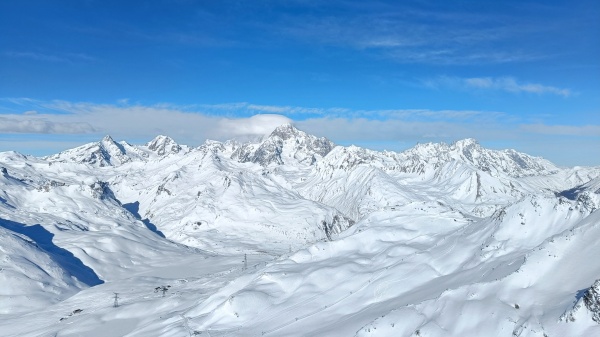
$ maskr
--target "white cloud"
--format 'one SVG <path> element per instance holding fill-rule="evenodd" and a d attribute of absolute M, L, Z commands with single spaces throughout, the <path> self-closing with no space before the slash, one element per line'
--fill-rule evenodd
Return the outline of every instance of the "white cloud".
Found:
<path fill-rule="evenodd" d="M 469 127 L 463 126 L 464 123 L 471 123 L 475 120 L 482 123 L 502 117 L 503 113 L 490 111 L 410 109 L 374 110 L 353 110 L 345 108 L 313 108 L 290 106 L 260 105 L 245 103 L 235 103 L 212 105 L 178 106 L 171 104 L 159 104 L 151 106 L 134 105 L 111 104 L 76 103 L 65 101 L 55 101 L 47 102 L 28 99 L 1 99 L 17 105 L 34 108 L 38 111 L 37 115 L 4 115 L 5 121 L 2 125 L 3 132 L 38 133 L 86 133 L 93 132 L 100 135 L 109 134 L 118 139 L 150 139 L 159 134 L 166 134 L 185 144 L 198 145 L 207 139 L 224 140 L 234 138 L 245 138 L 265 135 L 281 124 L 291 123 L 293 118 L 300 120 L 296 124 L 310 132 L 335 139 L 378 140 L 420 139 L 427 135 L 462 138 L 458 135 L 469 132 Z M 250 117 L 231 117 L 248 114 Z"/>
<path fill-rule="evenodd" d="M 62 101 L 45 102 L 26 99 L 19 100 L 14 99 L 10 102 L 28 106 L 35 106 L 38 111 L 37 115 L 25 114 L 8 114 L 0 115 L 0 132 L 9 133 L 72 134 L 96 133 L 100 135 L 109 134 L 118 139 L 150 139 L 159 134 L 165 134 L 173 137 L 179 141 L 194 145 L 201 143 L 208 139 L 224 140 L 233 138 L 263 136 L 281 124 L 290 123 L 292 120 L 282 115 L 272 114 L 259 114 L 244 118 L 227 118 L 200 111 L 190 112 L 172 105 L 166 104 L 151 106 L 134 105 L 134 106 L 105 104 L 77 103 Z"/>
<path fill-rule="evenodd" d="M 564 125 L 556 125 L 534 124 L 530 124 L 526 125 L 521 125 L 520 129 L 525 132 L 549 135 L 564 136 L 579 136 L 600 137 L 600 125 L 584 125 L 580 126 Z"/>
<path fill-rule="evenodd" d="M 197 107 L 204 109 L 224 110 L 225 111 L 237 111 L 243 109 L 248 106 L 248 103 L 243 102 L 240 102 L 236 103 L 226 103 L 218 104 L 204 105 L 200 105 Z"/>
<path fill-rule="evenodd" d="M 65 58 L 60 56 L 48 54 L 39 53 L 35 52 L 22 52 L 12 51 L 4 52 L 4 55 L 15 58 L 24 58 L 42 61 L 55 62 L 65 62 L 68 60 Z"/>
<path fill-rule="evenodd" d="M 292 120 L 282 115 L 270 114 L 262 114 L 249 117 L 250 118 L 226 119 L 221 119 L 218 124 L 218 127 L 223 137 L 231 136 L 238 137 L 251 136 L 249 137 L 266 135 L 273 131 L 277 127 L 283 124 L 292 123 Z"/>
<path fill-rule="evenodd" d="M 467 90 L 470 89 L 493 90 L 497 90 L 515 93 L 551 94 L 565 97 L 569 97 L 573 94 L 570 89 L 562 88 L 535 83 L 528 83 L 520 82 L 516 79 L 512 77 L 501 77 L 497 78 L 491 77 L 475 77 L 469 78 L 449 77 L 444 76 L 433 79 L 429 79 L 422 81 L 426 86 L 434 88 L 447 87 Z"/>
<path fill-rule="evenodd" d="M 50 121 L 43 118 L 29 118 L 30 115 L 20 116 L 11 115 L 11 117 L 6 117 L 0 116 L 0 132 L 7 133 L 30 133 L 53 134 L 68 134 L 91 133 L 96 131 L 92 126 L 84 122 L 60 122 Z"/>
<path fill-rule="evenodd" d="M 272 113 L 284 113 L 289 111 L 291 107 L 283 106 L 277 106 L 257 105 L 251 104 L 246 106 L 247 109 L 251 110 L 262 111 Z"/>
<path fill-rule="evenodd" d="M 322 115 L 330 113 L 338 113 L 348 111 L 348 109 L 338 108 L 316 108 L 292 106 L 266 105 L 253 104 L 242 102 L 237 103 L 231 103 L 207 105 L 190 106 L 189 108 L 199 108 L 207 112 L 221 112 L 223 111 L 240 113 L 241 112 L 245 112 L 249 114 L 260 114 L 264 113 L 269 114 L 275 114 L 298 115 L 302 114 L 307 115 Z"/>

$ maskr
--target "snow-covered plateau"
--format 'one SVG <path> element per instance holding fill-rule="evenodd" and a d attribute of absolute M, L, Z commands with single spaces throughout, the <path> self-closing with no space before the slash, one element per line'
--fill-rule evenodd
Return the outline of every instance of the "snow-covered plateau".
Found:
<path fill-rule="evenodd" d="M 541 337 L 600 336 L 600 167 L 561 168 L 546 160 L 512 150 L 489 150 L 469 138 L 452 144 L 424 143 L 402 152 L 374 151 L 353 146 L 342 147 L 289 126 L 284 124 L 260 140 L 245 143 L 208 141 L 199 147 L 183 146 L 163 135 L 142 146 L 115 141 L 110 137 L 41 159 L 12 152 L 0 152 L 0 336 L 211 336 L 537 336 Z"/>

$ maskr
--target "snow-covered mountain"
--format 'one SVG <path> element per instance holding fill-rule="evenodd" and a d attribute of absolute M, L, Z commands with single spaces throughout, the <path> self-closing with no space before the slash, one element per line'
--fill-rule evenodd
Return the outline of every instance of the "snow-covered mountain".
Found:
<path fill-rule="evenodd" d="M 144 146 L 134 146 L 124 141 L 118 142 L 114 141 L 111 136 L 106 135 L 101 141 L 90 143 L 50 156 L 43 158 L 50 162 L 77 163 L 84 163 L 96 167 L 115 166 L 119 166 L 127 163 L 160 159 L 165 156 L 181 153 L 187 153 L 190 148 L 177 144 L 171 137 L 159 135 Z"/>
<path fill-rule="evenodd" d="M 243 162 L 250 162 L 259 164 L 262 166 L 268 166 L 272 164 L 282 164 L 298 162 L 306 164 L 313 164 L 319 159 L 328 154 L 334 146 L 332 142 L 325 138 L 318 138 L 297 129 L 290 124 L 286 124 L 276 128 L 265 140 L 259 143 L 247 143 L 237 147 L 230 158 Z"/>
<path fill-rule="evenodd" d="M 595 242 L 600 239 L 600 167 L 560 168 L 546 160 L 512 150 L 488 150 L 471 138 L 456 142 L 419 144 L 403 152 L 374 151 L 353 146 L 344 147 L 284 124 L 258 141 L 208 141 L 193 149 L 162 135 L 143 145 L 116 142 L 110 137 L 47 157 L 37 158 L 12 152 L 0 153 L 0 283 L 0 331 L 7 336 L 170 336 L 189 335 L 234 336 L 588 336 L 600 334 L 597 281 L 600 277 L 600 264 L 594 262 L 600 251 Z"/>

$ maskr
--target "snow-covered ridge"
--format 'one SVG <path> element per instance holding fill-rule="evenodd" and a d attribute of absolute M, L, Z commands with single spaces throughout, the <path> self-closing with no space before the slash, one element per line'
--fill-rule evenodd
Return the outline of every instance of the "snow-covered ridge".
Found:
<path fill-rule="evenodd" d="M 352 146 L 342 150 L 346 157 L 341 159 L 339 152 L 324 160 L 325 165 L 350 168 L 362 163 L 371 164 L 393 170 L 414 173 L 423 173 L 429 169 L 435 169 L 447 162 L 458 161 L 466 163 L 480 170 L 494 174 L 503 173 L 514 177 L 556 173 L 559 169 L 549 161 L 512 150 L 492 150 L 483 148 L 475 139 L 463 139 L 452 144 L 440 143 L 418 144 L 413 148 L 400 152 L 385 151 L 381 152 L 364 149 Z M 236 161 L 257 163 L 263 166 L 301 163 L 314 164 L 327 156 L 336 145 L 324 137 L 319 138 L 299 130 L 289 123 L 276 128 L 272 133 L 260 141 L 244 143 L 208 141 L 194 150 L 211 147 L 217 153 L 230 149 L 230 157 Z M 160 135 L 143 146 L 134 146 L 124 141 L 117 143 L 109 136 L 104 137 L 101 141 L 87 144 L 44 158 L 51 161 L 87 163 L 96 166 L 118 166 L 131 161 L 153 159 L 152 153 L 159 156 L 174 154 L 188 154 L 190 147 L 180 145 L 168 136 Z"/>
<path fill-rule="evenodd" d="M 49 156 L 43 158 L 51 162 L 65 162 L 89 164 L 96 167 L 117 166 L 132 162 L 142 162 L 163 157 L 168 155 L 188 152 L 190 148 L 178 144 L 170 137 L 160 135 L 145 145 L 137 146 L 132 145 L 124 141 L 118 142 L 114 141 L 112 137 L 107 134 L 101 141 L 90 143 Z"/>
<path fill-rule="evenodd" d="M 457 161 L 467 164 L 479 170 L 487 172 L 493 175 L 504 174 L 514 177 L 552 174 L 558 172 L 558 168 L 549 161 L 539 157 L 534 157 L 510 149 L 504 150 L 494 150 L 483 148 L 475 139 L 463 139 L 452 144 L 440 143 L 433 143 L 419 144 L 415 147 L 397 154 L 393 153 L 387 153 L 399 162 L 398 169 L 407 172 L 423 172 L 430 168 L 436 169 L 448 162 Z"/>
<path fill-rule="evenodd" d="M 118 143 L 108 136 L 97 142 L 84 145 L 43 159 L 51 163 L 67 163 L 119 168 L 116 172 L 129 172 L 125 175 L 104 179 L 131 193 L 142 185 L 146 188 L 137 192 L 139 196 L 157 194 L 148 202 L 140 202 L 140 208 L 149 216 L 159 217 L 164 211 L 152 211 L 162 203 L 173 204 L 174 195 L 186 195 L 185 200 L 179 200 L 175 205 L 188 205 L 188 210 L 201 194 L 211 204 L 215 202 L 217 188 L 210 187 L 211 194 L 198 190 L 195 197 L 186 186 L 176 187 L 172 186 L 177 178 L 185 177 L 182 181 L 192 182 L 199 178 L 198 185 L 203 187 L 208 180 L 213 185 L 222 176 L 228 187 L 232 182 L 240 185 L 242 191 L 247 191 L 247 179 L 260 180 L 257 186 L 274 183 L 293 196 L 321 203 L 340 211 L 340 216 L 357 221 L 373 211 L 412 200 L 427 200 L 436 199 L 448 204 L 455 204 L 463 211 L 477 216 L 490 215 L 497 209 L 516 201 L 528 194 L 541 190 L 550 194 L 559 194 L 587 183 L 593 178 L 600 176 L 599 170 L 589 170 L 581 175 L 557 167 L 545 159 L 533 157 L 513 150 L 492 150 L 484 148 L 474 139 L 463 139 L 452 144 L 440 143 L 419 144 L 403 152 L 374 151 L 354 146 L 347 147 L 335 146 L 331 141 L 308 134 L 287 123 L 276 128 L 272 133 L 260 140 L 246 143 L 208 141 L 195 149 L 178 144 L 168 136 L 159 136 L 144 145 L 136 146 L 123 141 Z M 192 165 L 204 168 L 214 178 L 202 178 Z M 215 218 L 219 207 L 211 206 L 211 215 L 205 214 L 199 217 Z M 132 184 L 131 171 L 142 179 L 139 183 Z M 423 193 L 424 189 L 436 188 L 440 193 Z M 161 202 L 159 196 L 166 191 L 169 197 Z M 592 194 L 588 199 L 596 203 Z M 152 179 L 146 179 L 147 174 L 151 174 Z M 565 176 L 571 177 L 563 182 Z"/>

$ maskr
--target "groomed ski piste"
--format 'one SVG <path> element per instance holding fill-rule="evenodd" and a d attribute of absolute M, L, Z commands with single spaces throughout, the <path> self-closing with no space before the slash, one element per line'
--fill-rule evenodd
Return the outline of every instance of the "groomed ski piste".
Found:
<path fill-rule="evenodd" d="M 353 146 L 344 147 L 302 132 L 291 125 L 282 125 L 260 140 L 245 143 L 208 141 L 199 147 L 183 146 L 163 135 L 144 145 L 133 145 L 107 138 L 42 159 L 11 152 L 0 154 L 0 336 L 502 336 L 600 336 L 600 261 L 600 167 L 561 168 L 546 160 L 511 150 L 489 150 L 470 138 L 452 143 L 426 143 L 402 152 L 374 151 Z"/>

